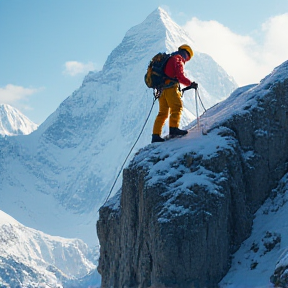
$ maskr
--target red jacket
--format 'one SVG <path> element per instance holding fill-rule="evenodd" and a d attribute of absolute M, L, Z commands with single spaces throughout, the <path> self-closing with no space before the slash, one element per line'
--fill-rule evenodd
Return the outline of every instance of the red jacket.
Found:
<path fill-rule="evenodd" d="M 183 57 L 181 55 L 177 54 L 175 55 L 170 57 L 170 58 L 168 61 L 164 70 L 164 73 L 171 78 L 177 78 L 178 82 L 186 86 L 190 86 L 192 82 L 184 75 L 184 67 L 185 61 Z"/>

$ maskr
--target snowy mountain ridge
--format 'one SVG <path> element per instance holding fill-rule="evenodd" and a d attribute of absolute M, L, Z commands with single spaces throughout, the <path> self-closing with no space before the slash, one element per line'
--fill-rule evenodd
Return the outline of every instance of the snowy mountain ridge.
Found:
<path fill-rule="evenodd" d="M 34 123 L 30 120 L 17 109 L 7 104 L 0 104 L 0 136 L 6 136 L 27 135 L 31 133 L 38 128 L 38 125 Z"/>

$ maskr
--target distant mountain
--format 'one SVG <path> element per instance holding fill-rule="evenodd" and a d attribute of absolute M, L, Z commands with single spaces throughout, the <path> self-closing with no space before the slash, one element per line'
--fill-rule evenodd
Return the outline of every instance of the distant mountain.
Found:
<path fill-rule="evenodd" d="M 7 104 L 0 104 L 0 135 L 4 136 L 27 135 L 29 134 L 38 128 L 38 125 L 34 123 L 30 120 L 18 110 L 15 108 Z"/>
<path fill-rule="evenodd" d="M 160 51 L 175 51 L 182 43 L 188 43 L 194 48 L 194 42 L 183 29 L 174 22 L 163 9 L 157 9 L 140 24 L 130 29 L 126 34 L 122 42 L 110 54 L 102 70 L 98 72 L 90 72 L 85 78 L 81 87 L 65 100 L 53 114 L 33 133 L 27 136 L 10 137 L 4 141 L 0 139 L 0 149 L 3 156 L 0 160 L 1 176 L 0 197 L 0 208 L 26 225 L 43 231 L 50 234 L 84 239 L 89 245 L 97 243 L 95 228 L 98 208 L 102 205 L 123 162 L 139 134 L 152 105 L 153 98 L 152 91 L 145 86 L 144 77 L 150 58 Z M 208 55 L 195 51 L 195 55 L 187 66 L 187 72 L 190 78 L 199 83 L 201 97 L 206 109 L 229 95 L 237 86 L 233 79 Z M 181 126 L 185 126 L 195 119 L 195 107 L 193 90 L 183 94 L 184 108 Z M 150 143 L 153 123 L 158 111 L 156 103 L 148 122 L 131 156 L 140 148 Z M 121 177 L 112 194 L 120 187 Z M 166 127 L 163 134 L 168 133 Z"/>
<path fill-rule="evenodd" d="M 66 239 L 59 237 L 50 236 L 34 229 L 26 227 L 2 211 L 0 210 L 0 287 L 37 287 L 35 285 L 45 284 L 45 287 L 60 287 L 68 281 L 74 281 L 90 274 L 95 270 L 95 266 L 89 259 L 89 250 L 87 246 L 83 241 L 76 239 Z"/>

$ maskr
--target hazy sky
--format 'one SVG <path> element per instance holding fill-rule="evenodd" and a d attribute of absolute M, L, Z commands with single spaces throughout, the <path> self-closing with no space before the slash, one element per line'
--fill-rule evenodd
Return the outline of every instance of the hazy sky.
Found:
<path fill-rule="evenodd" d="M 122 40 L 128 29 L 140 23 L 159 6 L 165 9 L 170 15 L 173 20 L 188 31 L 195 42 L 195 49 L 209 54 L 233 77 L 240 86 L 258 82 L 276 66 L 288 59 L 288 0 L 249 0 L 236 1 L 230 0 L 184 0 L 180 1 L 170 0 L 165 1 L 151 0 L 112 0 L 0 0 L 0 103 L 5 103 L 14 106 L 36 123 L 40 124 L 59 106 L 61 102 L 79 88 L 85 75 L 91 70 L 100 70 L 110 53 Z"/>

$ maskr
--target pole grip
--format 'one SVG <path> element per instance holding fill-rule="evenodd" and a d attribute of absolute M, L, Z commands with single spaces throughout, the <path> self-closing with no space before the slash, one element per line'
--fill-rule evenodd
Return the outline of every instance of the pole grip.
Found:
<path fill-rule="evenodd" d="M 183 87 L 182 92 L 184 92 L 193 88 L 194 87 L 188 86 L 184 88 Z"/>

